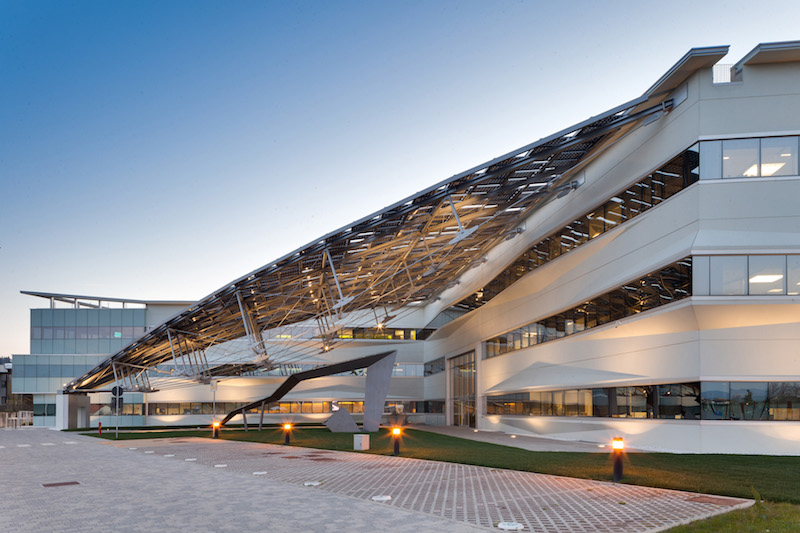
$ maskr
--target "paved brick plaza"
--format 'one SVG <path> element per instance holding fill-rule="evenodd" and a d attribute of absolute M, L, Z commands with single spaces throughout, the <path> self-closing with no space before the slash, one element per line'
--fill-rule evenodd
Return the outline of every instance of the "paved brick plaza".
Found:
<path fill-rule="evenodd" d="M 58 531 L 362 531 L 499 531 L 493 526 L 502 521 L 521 522 L 527 531 L 552 532 L 658 531 L 688 521 L 752 504 L 749 500 L 708 497 L 690 493 L 422 460 L 251 443 L 191 438 L 154 439 L 117 443 L 44 429 L 0 430 L 0 476 L 3 486 L 2 530 L 25 532 Z M 384 504 L 372 501 L 372 496 L 392 496 Z M 320 482 L 316 486 L 305 486 L 305 482 Z"/>

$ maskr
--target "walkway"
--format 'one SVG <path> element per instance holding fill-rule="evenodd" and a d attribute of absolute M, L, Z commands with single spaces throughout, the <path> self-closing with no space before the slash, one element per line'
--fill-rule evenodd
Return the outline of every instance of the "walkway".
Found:
<path fill-rule="evenodd" d="M 710 497 L 681 492 L 421 460 L 241 442 L 191 438 L 154 439 L 117 443 L 43 429 L 0 430 L 0 478 L 3 484 L 3 530 L 15 532 L 62 531 L 88 532 L 101 531 L 327 531 L 346 532 L 497 531 L 497 522 L 514 521 L 525 525 L 525 531 L 631 532 L 659 531 L 674 525 L 751 504 L 748 500 Z M 384 503 L 373 501 L 378 496 L 390 496 Z"/>

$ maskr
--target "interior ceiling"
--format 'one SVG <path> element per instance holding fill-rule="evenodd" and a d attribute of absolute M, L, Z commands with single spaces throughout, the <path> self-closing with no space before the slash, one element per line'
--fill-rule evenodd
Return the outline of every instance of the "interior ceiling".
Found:
<path fill-rule="evenodd" d="M 318 323 L 317 339 L 332 334 L 341 314 L 380 308 L 397 309 L 429 300 L 453 284 L 468 268 L 481 262 L 487 251 L 504 239 L 512 237 L 523 220 L 547 200 L 577 185 L 569 180 L 580 164 L 649 117 L 668 111 L 673 101 L 645 96 L 444 181 L 324 237 L 225 286 L 149 332 L 66 386 L 67 391 L 97 389 L 123 378 L 134 378 L 148 369 L 180 357 L 195 368 L 195 379 L 205 379 L 236 367 L 221 368 L 204 360 L 205 349 L 233 339 L 250 338 L 252 364 L 241 369 L 268 368 L 280 362 L 260 336 L 264 330 L 310 321 Z M 142 387 L 142 381 L 130 381 L 131 386 Z"/>

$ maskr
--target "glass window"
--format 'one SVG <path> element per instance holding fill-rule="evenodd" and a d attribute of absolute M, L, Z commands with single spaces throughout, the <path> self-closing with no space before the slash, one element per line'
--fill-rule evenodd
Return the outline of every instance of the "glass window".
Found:
<path fill-rule="evenodd" d="M 601 388 L 592 389 L 592 416 L 597 417 L 608 417 L 610 412 L 609 405 L 609 389 Z"/>
<path fill-rule="evenodd" d="M 578 401 L 578 390 L 566 390 L 564 398 L 565 408 L 565 412 L 566 416 L 577 416 L 579 412 Z"/>
<path fill-rule="evenodd" d="M 687 419 L 698 420 L 701 418 L 701 406 L 700 402 L 701 390 L 700 382 L 695 382 L 693 383 L 686 383 L 681 385 L 682 411 L 682 417 Z"/>
<path fill-rule="evenodd" d="M 595 238 L 604 232 L 605 228 L 603 214 L 603 205 L 594 212 L 587 215 L 588 223 L 589 238 L 591 239 Z"/>
<path fill-rule="evenodd" d="M 700 149 L 699 158 L 700 166 L 699 170 L 701 179 L 705 180 L 710 179 L 719 179 L 721 176 L 721 141 L 704 141 L 700 143 Z"/>
<path fill-rule="evenodd" d="M 670 419 L 682 419 L 680 385 L 658 385 L 658 404 L 659 418 Z"/>
<path fill-rule="evenodd" d="M 800 420 L 800 382 L 776 382 L 769 384 L 769 411 L 771 420 Z"/>
<path fill-rule="evenodd" d="M 768 255 L 764 256 L 748 256 L 749 274 L 749 294 L 754 295 L 778 295 L 785 294 L 784 284 L 785 278 L 786 257 L 781 255 Z"/>
<path fill-rule="evenodd" d="M 583 389 L 578 391 L 578 395 L 579 407 L 578 416 L 592 416 L 592 389 Z"/>
<path fill-rule="evenodd" d="M 712 256 L 710 259 L 710 289 L 711 295 L 742 295 L 746 294 L 747 269 L 747 256 Z"/>
<path fill-rule="evenodd" d="M 606 227 L 609 229 L 625 221 L 626 219 L 623 210 L 624 206 L 624 202 L 621 198 L 613 197 L 605 206 L 605 213 Z"/>
<path fill-rule="evenodd" d="M 701 387 L 701 396 L 702 418 L 708 420 L 730 419 L 730 382 L 702 382 Z"/>
<path fill-rule="evenodd" d="M 722 155 L 723 178 L 742 177 L 755 177 L 759 175 L 758 169 L 759 159 L 759 139 L 735 139 L 737 140 L 723 140 Z"/>
<path fill-rule="evenodd" d="M 767 420 L 769 408 L 768 395 L 768 383 L 764 382 L 731 382 L 730 389 L 731 416 L 735 419 L 750 420 Z"/>
<path fill-rule="evenodd" d="M 643 387 L 629 387 L 629 416 L 636 418 L 648 418 L 647 401 L 649 394 L 649 387 Z"/>
<path fill-rule="evenodd" d="M 761 176 L 784 176 L 797 175 L 797 161 L 798 137 L 777 137 L 775 138 L 767 138 L 761 139 Z"/>
<path fill-rule="evenodd" d="M 800 294 L 800 255 L 789 255 L 787 258 L 787 294 L 792 295 L 796 295 Z"/>

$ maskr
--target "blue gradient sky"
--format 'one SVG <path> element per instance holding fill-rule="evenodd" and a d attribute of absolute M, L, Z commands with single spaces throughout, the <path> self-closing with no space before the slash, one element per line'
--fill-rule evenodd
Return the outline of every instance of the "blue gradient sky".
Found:
<path fill-rule="evenodd" d="M 226 283 L 322 235 L 452 175 L 638 96 L 693 46 L 732 44 L 730 63 L 761 42 L 797 39 L 798 2 L 522 2 L 518 1 L 288 2 L 69 2 L 1 0 L 0 9 L 0 357 L 28 351 L 29 309 L 47 302 L 18 293 L 27 290 L 148 299 L 198 299 Z"/>

